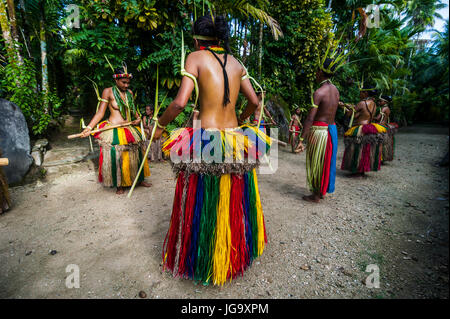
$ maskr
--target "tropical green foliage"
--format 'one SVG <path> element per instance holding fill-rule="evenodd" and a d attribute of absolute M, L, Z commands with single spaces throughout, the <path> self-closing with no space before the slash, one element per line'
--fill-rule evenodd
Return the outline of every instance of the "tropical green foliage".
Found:
<path fill-rule="evenodd" d="M 182 0 L 178 1 L 164 0 L 1 0 L 6 11 L 7 1 L 15 6 L 16 26 L 10 23 L 12 13 L 8 11 L 0 25 L 10 29 L 12 36 L 19 34 L 15 54 L 7 42 L 0 41 L 0 97 L 12 100 L 22 108 L 34 135 L 44 135 L 61 114 L 75 111 L 91 115 L 95 112 L 97 101 L 92 81 L 101 89 L 112 85 L 112 72 L 105 58 L 118 68 L 124 60 L 133 76 L 132 87 L 138 107 L 153 104 L 156 84 L 156 69 L 159 65 L 159 101 L 166 107 L 175 95 L 181 81 L 180 69 L 181 33 L 183 29 L 188 52 L 193 42 L 191 34 L 193 20 L 204 14 L 225 14 L 229 21 L 233 54 L 245 63 L 249 71 L 263 86 L 273 100 L 282 101 L 292 110 L 297 105 L 306 109 L 310 103 L 310 86 L 314 84 L 318 58 L 323 55 L 328 43 L 332 41 L 336 45 L 337 36 L 344 35 L 337 48 L 344 48 L 355 39 L 361 26 L 360 9 L 372 4 L 390 3 L 381 6 L 379 27 L 369 28 L 348 57 L 348 63 L 340 69 L 334 81 L 339 87 L 343 102 L 354 102 L 358 100 L 358 87 L 363 79 L 375 83 L 381 93 L 394 96 L 393 111 L 394 120 L 405 123 L 421 120 L 448 120 L 448 22 L 445 32 L 435 34 L 431 42 L 424 45 L 419 41 L 421 34 L 439 18 L 437 10 L 443 7 L 441 1 L 431 0 L 422 1 L 324 0 Z M 66 11 L 68 4 L 78 5 L 80 28 L 68 27 L 66 19 L 72 12 Z M 192 109 L 189 105 L 171 126 L 182 125 L 190 118 Z M 245 104 L 240 98 L 239 108 Z M 42 59 L 43 53 L 47 54 L 47 60 Z"/>
<path fill-rule="evenodd" d="M 376 86 L 381 94 L 393 96 L 393 120 L 405 124 L 419 121 L 448 120 L 448 116 L 443 114 L 447 109 L 448 93 L 448 76 L 445 72 L 445 60 L 448 67 L 448 56 L 436 48 L 439 42 L 448 43 L 448 32 L 440 34 L 434 41 L 434 45 L 428 45 L 419 39 L 425 29 L 434 23 L 435 18 L 439 18 L 436 10 L 443 7 L 438 1 L 393 1 L 391 5 L 380 5 L 380 23 L 378 27 L 367 29 L 367 33 L 359 42 L 348 63 L 341 69 L 336 77 L 335 81 L 340 89 L 342 99 L 346 102 L 356 102 L 359 98 L 359 91 L 358 86 L 365 82 L 369 82 Z M 342 10 L 339 6 L 351 7 L 356 8 L 362 3 L 350 1 L 336 1 L 332 8 L 341 14 L 335 14 L 335 25 L 342 26 L 349 15 L 342 15 Z M 423 80 L 434 78 L 447 79 L 440 83 Z M 432 98 L 431 92 L 439 93 L 439 97 Z M 440 94 L 445 91 L 446 87 L 447 97 Z M 425 114 L 424 109 L 433 110 Z"/>
<path fill-rule="evenodd" d="M 36 79 L 36 71 L 33 63 L 25 58 L 24 64 L 19 67 L 14 64 L 7 64 L 5 68 L 0 71 L 0 87 L 7 91 L 2 93 L 11 101 L 20 107 L 26 119 L 33 135 L 40 135 L 46 132 L 52 119 L 58 118 L 61 113 L 61 101 L 53 92 L 47 95 L 48 102 L 51 106 L 50 111 L 45 111 L 42 107 L 44 99 L 44 94 L 36 90 L 37 86 Z M 20 84 L 18 87 L 16 84 L 17 80 Z"/>

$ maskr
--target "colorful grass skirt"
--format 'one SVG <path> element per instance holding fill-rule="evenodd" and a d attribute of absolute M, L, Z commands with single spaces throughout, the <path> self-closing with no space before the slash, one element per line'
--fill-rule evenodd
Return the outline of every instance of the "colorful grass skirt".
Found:
<path fill-rule="evenodd" d="M 107 187 L 128 187 L 132 185 L 137 175 L 140 166 L 143 160 L 145 161 L 144 167 L 139 176 L 138 182 L 142 182 L 144 178 L 150 176 L 150 171 L 147 159 L 143 158 L 146 151 L 140 128 L 131 125 L 129 126 L 111 129 L 103 132 L 94 134 L 94 138 L 96 138 L 100 146 L 99 167 L 98 181 Z M 111 125 L 106 121 L 100 123 L 99 128 L 103 128 Z"/>
<path fill-rule="evenodd" d="M 306 158 L 307 184 L 312 193 L 324 195 L 327 193 L 333 193 L 335 189 L 336 167 L 336 161 L 338 141 L 337 129 L 335 124 L 330 125 L 324 122 L 315 121 L 311 127 L 308 139 Z"/>
<path fill-rule="evenodd" d="M 382 162 L 393 161 L 394 157 L 395 145 L 395 134 L 397 131 L 397 127 L 393 125 L 389 124 L 379 124 L 382 126 L 386 129 L 387 138 L 384 141 L 382 148 Z"/>
<path fill-rule="evenodd" d="M 262 131 L 247 124 L 237 129 L 224 131 L 186 128 L 175 131 L 162 147 L 165 154 L 170 155 L 177 180 L 170 224 L 163 246 L 163 267 L 174 275 L 208 284 L 223 285 L 227 280 L 231 280 L 240 275 L 251 265 L 253 260 L 262 254 L 267 240 L 263 212 L 259 193 L 256 169 L 259 164 L 259 160 L 270 147 L 270 139 Z M 174 159 L 181 155 L 181 150 L 188 154 L 181 163 Z M 199 153 L 212 155 L 212 159 L 202 156 L 200 160 L 193 155 Z M 215 142 L 215 148 L 210 144 Z"/>
<path fill-rule="evenodd" d="M 386 128 L 378 124 L 373 123 L 369 124 L 353 126 L 344 135 L 344 139 L 345 149 L 341 169 L 349 171 L 353 173 L 361 173 L 380 170 L 382 155 L 382 148 L 387 136 L 387 132 Z"/>

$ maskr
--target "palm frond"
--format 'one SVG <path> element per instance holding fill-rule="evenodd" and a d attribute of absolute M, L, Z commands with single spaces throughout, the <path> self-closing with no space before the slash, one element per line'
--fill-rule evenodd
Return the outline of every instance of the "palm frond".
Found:
<path fill-rule="evenodd" d="M 248 0 L 242 0 L 234 3 L 234 9 L 241 13 L 243 15 L 247 17 L 251 16 L 252 17 L 262 22 L 267 26 L 268 26 L 275 40 L 277 40 L 281 37 L 283 37 L 283 33 L 281 28 L 278 22 L 265 11 L 250 4 Z"/>

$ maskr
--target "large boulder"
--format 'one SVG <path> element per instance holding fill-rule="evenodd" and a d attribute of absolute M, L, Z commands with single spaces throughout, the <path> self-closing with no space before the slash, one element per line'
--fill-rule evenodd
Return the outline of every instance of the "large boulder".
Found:
<path fill-rule="evenodd" d="M 30 141 L 28 127 L 24 116 L 20 108 L 10 101 L 4 99 L 0 99 L 0 149 L 2 150 L 3 156 L 9 159 L 9 165 L 2 167 L 9 184 L 20 182 L 29 170 L 30 167 L 33 162 L 33 159 L 30 154 Z"/>

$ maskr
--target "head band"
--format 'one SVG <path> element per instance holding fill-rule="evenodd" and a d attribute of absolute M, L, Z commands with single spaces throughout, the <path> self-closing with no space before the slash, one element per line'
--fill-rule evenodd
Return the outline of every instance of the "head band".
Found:
<path fill-rule="evenodd" d="M 130 73 L 131 74 L 125 73 L 123 74 L 115 74 L 113 75 L 113 79 L 117 79 L 126 78 L 132 79 L 133 77 L 134 76 Z"/>
<path fill-rule="evenodd" d="M 193 35 L 193 38 L 198 40 L 213 41 L 218 41 L 218 38 L 216 37 L 211 36 L 197 35 Z"/>

